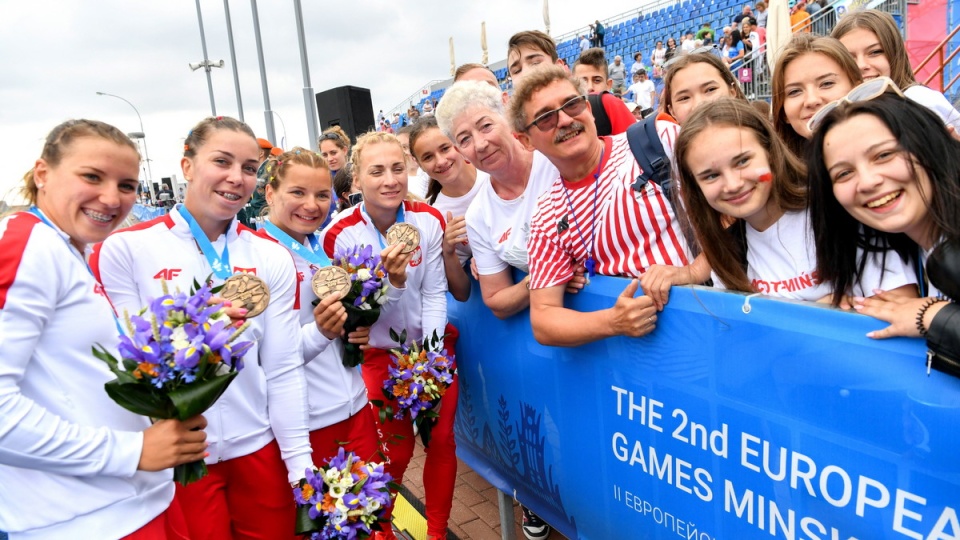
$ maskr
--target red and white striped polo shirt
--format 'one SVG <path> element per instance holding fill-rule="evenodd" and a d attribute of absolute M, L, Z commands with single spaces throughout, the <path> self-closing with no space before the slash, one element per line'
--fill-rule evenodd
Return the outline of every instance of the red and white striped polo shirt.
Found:
<path fill-rule="evenodd" d="M 630 150 L 625 134 L 603 138 L 604 154 L 599 179 L 593 182 L 593 174 L 573 185 L 560 178 L 539 199 L 532 223 L 528 246 L 530 259 L 531 289 L 546 288 L 566 283 L 572 276 L 576 266 L 585 262 L 592 243 L 597 274 L 613 276 L 640 276 L 653 264 L 680 266 L 689 264 L 691 258 L 671 205 L 659 187 L 651 180 L 640 193 L 630 187 L 641 170 Z M 596 223 L 593 218 L 596 197 Z"/>

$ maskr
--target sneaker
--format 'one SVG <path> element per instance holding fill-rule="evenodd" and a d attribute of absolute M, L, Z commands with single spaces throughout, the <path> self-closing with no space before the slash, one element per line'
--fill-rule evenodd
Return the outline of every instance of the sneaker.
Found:
<path fill-rule="evenodd" d="M 540 540 L 545 539 L 551 534 L 551 527 L 537 515 L 525 507 L 521 506 L 522 514 L 522 528 L 524 536 L 529 540 Z"/>

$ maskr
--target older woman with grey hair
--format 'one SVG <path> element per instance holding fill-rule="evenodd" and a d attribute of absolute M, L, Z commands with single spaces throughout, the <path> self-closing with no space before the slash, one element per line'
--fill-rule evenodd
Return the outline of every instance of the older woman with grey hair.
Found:
<path fill-rule="evenodd" d="M 456 149 L 480 171 L 489 174 L 489 181 L 481 187 L 466 212 L 467 237 L 473 253 L 474 271 L 478 278 L 484 303 L 498 318 L 505 319 L 529 307 L 529 275 L 515 283 L 511 266 L 525 272 L 529 271 L 527 245 L 531 219 L 539 196 L 552 185 L 559 173 L 555 166 L 541 153 L 528 150 L 516 139 L 504 112 L 504 103 L 501 92 L 486 82 L 460 80 L 446 91 L 437 108 L 435 115 L 441 131 L 454 142 Z M 527 537 L 547 537 L 551 528 L 540 518 L 523 506 L 523 528 Z M 568 284 L 567 292 L 576 292 L 584 286 L 585 280 L 581 271 Z"/>
<path fill-rule="evenodd" d="M 437 108 L 436 117 L 440 128 L 454 143 L 458 151 L 481 171 L 490 174 L 490 182 L 479 191 L 466 214 L 467 235 L 472 249 L 484 302 L 498 318 L 507 318 L 527 308 L 529 304 L 528 278 L 514 283 L 511 266 L 528 273 L 527 238 L 537 198 L 550 186 L 560 173 L 541 153 L 525 149 L 515 137 L 508 121 L 505 117 L 501 93 L 487 84 L 474 81 L 460 81 L 446 91 Z M 573 291 L 582 288 L 585 280 L 580 275 L 571 282 Z"/>

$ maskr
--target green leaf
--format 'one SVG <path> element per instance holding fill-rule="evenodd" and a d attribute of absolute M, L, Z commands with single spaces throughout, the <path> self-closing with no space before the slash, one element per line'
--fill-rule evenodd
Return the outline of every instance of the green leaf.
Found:
<path fill-rule="evenodd" d="M 208 474 L 208 470 L 204 460 L 197 461 L 183 464 L 174 467 L 174 480 L 181 485 L 186 486 L 201 479 Z"/>
<path fill-rule="evenodd" d="M 123 382 L 119 379 L 107 382 L 104 386 L 108 396 L 124 409 L 146 417 L 164 419 L 174 418 L 175 410 L 172 403 L 160 390 L 153 387 L 148 384 L 130 377 L 135 382 Z"/>
<path fill-rule="evenodd" d="M 314 532 L 318 532 L 322 529 L 324 524 L 322 519 L 313 520 L 309 516 L 310 505 L 298 505 L 296 517 L 295 532 L 298 535 L 307 535 Z"/>
<path fill-rule="evenodd" d="M 134 360 L 126 358 L 123 358 L 122 361 L 123 366 L 126 372 L 131 374 L 138 368 L 138 363 Z"/>
<path fill-rule="evenodd" d="M 98 345 L 92 346 L 92 354 L 97 358 L 105 362 L 112 373 L 117 374 L 121 372 L 118 367 L 118 360 L 110 354 L 106 349 Z"/>
<path fill-rule="evenodd" d="M 205 381 L 192 383 L 171 392 L 168 395 L 176 411 L 176 417 L 180 420 L 185 420 L 202 413 L 215 403 L 225 391 L 234 378 L 238 375 L 238 372 L 233 372 Z"/>

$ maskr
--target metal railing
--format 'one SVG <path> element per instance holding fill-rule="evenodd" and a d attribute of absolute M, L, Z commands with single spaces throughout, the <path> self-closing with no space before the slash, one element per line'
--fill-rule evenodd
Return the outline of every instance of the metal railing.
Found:
<path fill-rule="evenodd" d="M 960 51 L 960 47 L 954 48 L 950 54 L 945 56 L 946 50 L 949 46 L 950 42 L 960 30 L 960 25 L 952 30 L 950 34 L 922 61 L 921 61 L 913 71 L 918 74 L 930 61 L 936 57 L 939 65 L 937 69 L 921 82 L 925 86 L 936 89 L 945 94 L 960 78 L 960 72 L 948 82 L 944 83 L 946 75 L 945 69 Z M 939 75 L 939 87 L 930 85 Z"/>
<path fill-rule="evenodd" d="M 749 81 L 741 81 L 741 86 L 747 98 L 751 100 L 768 100 L 772 99 L 771 76 L 771 70 L 766 58 L 767 42 L 759 47 L 755 48 L 751 54 L 751 58 L 742 65 L 740 69 L 747 68 L 751 69 L 751 77 Z M 834 0 L 810 18 L 809 23 L 812 32 L 821 35 L 829 35 L 836 23 L 836 15 L 835 6 L 842 0 Z M 902 18 L 906 15 L 906 0 L 886 0 L 874 8 Z M 901 32 L 906 40 L 906 23 L 901 26 Z"/>
<path fill-rule="evenodd" d="M 609 29 L 620 22 L 636 18 L 641 18 L 645 14 L 672 5 L 680 3 L 680 0 L 652 0 L 652 1 L 635 9 L 629 10 L 605 19 L 602 23 Z M 405 113 L 412 99 L 415 105 L 421 101 L 422 92 L 426 87 L 430 92 L 449 86 L 452 82 L 452 78 L 443 80 L 433 80 L 423 86 L 406 99 L 385 113 L 389 117 L 396 113 Z M 589 24 L 553 37 L 558 45 L 570 39 L 589 32 Z M 491 69 L 495 70 L 506 66 L 506 60 L 504 59 L 490 64 Z"/>
<path fill-rule="evenodd" d="M 443 81 L 436 79 L 438 80 L 433 80 L 420 87 L 420 88 L 398 104 L 389 110 L 385 112 L 385 116 L 392 117 L 393 114 L 398 113 L 403 114 L 407 112 L 407 110 L 411 103 L 415 105 L 421 101 L 423 95 L 423 91 L 427 89 L 428 95 L 432 90 L 433 86 Z"/>

